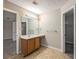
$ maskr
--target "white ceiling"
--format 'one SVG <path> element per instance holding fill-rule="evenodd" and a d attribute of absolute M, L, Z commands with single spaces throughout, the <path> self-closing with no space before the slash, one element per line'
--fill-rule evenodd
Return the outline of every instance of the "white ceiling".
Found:
<path fill-rule="evenodd" d="M 36 14 L 40 14 L 52 9 L 52 10 L 60 7 L 66 3 L 66 2 L 70 0 L 36 0 L 38 3 L 38 5 L 31 4 L 33 3 L 31 2 L 34 0 L 7 0 L 22 7 L 26 9 L 36 13 Z"/>

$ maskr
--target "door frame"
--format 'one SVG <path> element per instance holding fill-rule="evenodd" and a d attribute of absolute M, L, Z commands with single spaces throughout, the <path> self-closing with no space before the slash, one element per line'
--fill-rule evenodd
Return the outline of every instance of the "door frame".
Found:
<path fill-rule="evenodd" d="M 75 59 L 76 51 L 76 47 L 75 49 L 76 45 L 76 12 L 75 11 L 76 7 L 74 6 L 72 6 L 72 7 L 68 9 L 64 12 L 62 14 L 62 25 L 63 29 L 62 27 L 63 31 L 62 29 L 63 38 L 61 42 L 62 53 L 63 52 L 65 52 L 65 14 L 73 9 L 74 17 L 74 57 Z"/>
<path fill-rule="evenodd" d="M 63 16 L 63 31 L 64 37 L 63 35 L 64 41 L 63 40 L 64 44 L 64 53 L 65 51 L 65 17 L 66 13 L 67 13 L 73 10 L 73 15 L 74 13 L 74 9 L 72 7 L 71 9 L 64 13 Z M 73 19 L 73 21 L 74 21 L 74 20 Z"/>
<path fill-rule="evenodd" d="M 19 13 L 18 12 L 7 8 L 3 8 L 3 10 L 13 13 L 17 14 L 16 15 L 16 54 L 19 54 L 19 34 L 18 25 Z"/>

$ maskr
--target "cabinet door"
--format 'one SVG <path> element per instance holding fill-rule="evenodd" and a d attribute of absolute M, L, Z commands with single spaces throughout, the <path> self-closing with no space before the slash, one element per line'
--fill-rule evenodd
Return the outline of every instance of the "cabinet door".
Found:
<path fill-rule="evenodd" d="M 40 38 L 38 37 L 36 38 L 35 39 L 35 49 L 39 48 L 40 46 Z"/>
<path fill-rule="evenodd" d="M 28 42 L 28 54 L 32 52 L 33 50 L 34 52 L 34 39 L 29 39 Z"/>
<path fill-rule="evenodd" d="M 28 49 L 27 44 L 27 40 L 23 39 L 21 39 L 21 53 L 24 57 L 25 56 L 28 54 L 27 51 Z"/>

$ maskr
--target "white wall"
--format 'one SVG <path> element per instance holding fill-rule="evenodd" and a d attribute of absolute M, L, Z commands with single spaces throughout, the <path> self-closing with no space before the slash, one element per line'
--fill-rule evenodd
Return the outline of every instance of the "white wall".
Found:
<path fill-rule="evenodd" d="M 63 37 L 64 33 L 63 35 L 63 13 L 68 11 L 69 9 L 73 8 L 75 4 L 75 0 L 69 0 L 68 3 L 65 4 L 60 8 L 53 11 L 53 10 L 49 12 L 47 12 L 44 14 L 40 16 L 40 23 L 39 21 L 40 25 L 40 33 L 44 33 L 46 38 L 44 39 L 42 39 L 42 45 L 53 47 L 58 49 L 62 51 L 63 53 L 64 49 L 63 51 L 64 47 L 64 44 L 63 46 L 64 42 L 63 39 L 64 41 Z"/>
<path fill-rule="evenodd" d="M 50 11 L 40 16 L 40 22 L 39 20 L 40 25 L 40 29 L 41 33 L 45 34 L 46 39 L 42 39 L 42 44 L 48 46 L 55 47 L 53 48 L 61 49 L 61 10 L 59 9 L 57 9 L 53 11 Z"/>
<path fill-rule="evenodd" d="M 3 39 L 12 39 L 12 22 L 8 21 L 4 21 L 3 28 Z"/>
<path fill-rule="evenodd" d="M 74 7 L 75 3 L 75 0 L 69 0 L 68 2 L 61 7 L 61 13 L 63 13 L 67 11 L 73 7 Z"/>

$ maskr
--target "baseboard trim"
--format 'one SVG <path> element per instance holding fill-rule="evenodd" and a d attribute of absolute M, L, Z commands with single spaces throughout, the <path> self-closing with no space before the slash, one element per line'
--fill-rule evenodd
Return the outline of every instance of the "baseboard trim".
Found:
<path fill-rule="evenodd" d="M 54 49 L 58 51 L 62 52 L 62 50 L 51 46 L 43 44 L 40 45 L 43 46 Z"/>

